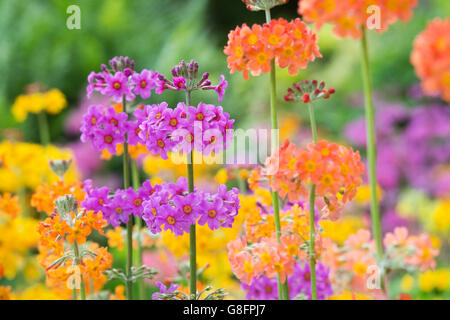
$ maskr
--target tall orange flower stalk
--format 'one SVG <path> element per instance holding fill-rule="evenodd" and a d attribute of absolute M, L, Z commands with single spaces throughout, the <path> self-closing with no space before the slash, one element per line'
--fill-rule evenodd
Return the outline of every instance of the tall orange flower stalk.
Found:
<path fill-rule="evenodd" d="M 362 73 L 365 97 L 366 128 L 367 136 L 367 153 L 369 178 L 371 198 L 371 220 L 376 245 L 378 262 L 382 259 L 383 251 L 381 219 L 377 194 L 375 127 L 375 112 L 373 104 L 368 45 L 366 34 L 366 29 L 374 29 L 380 33 L 386 31 L 389 25 L 394 23 L 398 20 L 407 21 L 412 17 L 412 10 L 417 4 L 417 0 L 299 0 L 298 13 L 308 22 L 314 23 L 318 29 L 325 23 L 330 23 L 334 25 L 334 34 L 339 37 L 350 37 L 361 40 Z"/>
<path fill-rule="evenodd" d="M 277 5 L 286 4 L 286 0 L 243 0 L 249 10 L 256 11 L 265 11 L 266 23 L 262 25 L 256 24 L 250 27 L 244 24 L 229 33 L 227 45 L 224 50 L 231 73 L 237 71 L 242 72 L 245 79 L 249 79 L 249 74 L 256 77 L 262 73 L 270 73 L 270 89 L 271 95 L 270 102 L 272 134 L 271 139 L 271 148 L 273 153 L 279 148 L 278 133 L 278 122 L 276 102 L 276 65 L 282 68 L 288 68 L 289 74 L 296 75 L 300 68 L 305 69 L 309 61 L 314 61 L 316 57 L 321 57 L 317 43 L 317 37 L 299 18 L 289 22 L 284 19 L 272 20 L 270 9 Z M 277 190 L 272 190 L 275 229 L 278 243 L 281 242 L 281 233 L 279 211 L 279 196 Z M 287 282 L 283 282 L 278 274 L 279 296 L 289 300 L 289 292 Z"/>

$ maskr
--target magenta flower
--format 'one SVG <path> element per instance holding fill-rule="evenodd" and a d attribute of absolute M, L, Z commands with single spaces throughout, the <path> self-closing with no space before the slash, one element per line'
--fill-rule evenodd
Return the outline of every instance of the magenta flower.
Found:
<path fill-rule="evenodd" d="M 86 142 L 94 137 L 94 129 L 98 128 L 101 123 L 103 116 L 102 109 L 103 111 L 103 106 L 93 105 L 88 108 L 88 112 L 83 116 L 82 124 L 80 130 L 82 133 L 80 138 L 82 142 Z"/>
<path fill-rule="evenodd" d="M 173 80 L 173 84 L 177 91 L 178 90 L 182 90 L 186 88 L 186 81 L 184 77 L 174 77 Z"/>
<path fill-rule="evenodd" d="M 106 77 L 106 89 L 104 90 L 104 94 L 114 97 L 112 98 L 117 102 L 122 102 L 122 97 L 124 94 L 128 101 L 134 100 L 135 96 L 132 92 L 131 88 L 128 84 L 128 79 L 123 72 L 117 72 L 113 75 L 108 74 Z"/>
<path fill-rule="evenodd" d="M 133 90 L 136 95 L 140 95 L 143 99 L 145 99 L 149 98 L 151 94 L 151 90 L 155 88 L 156 86 L 156 81 L 158 74 L 157 72 L 154 72 L 150 70 L 143 69 L 140 74 L 136 72 L 132 75 L 132 80 L 135 84 L 134 90 Z"/>
<path fill-rule="evenodd" d="M 218 97 L 218 101 L 221 102 L 225 93 L 225 89 L 227 88 L 228 84 L 228 83 L 223 75 L 221 75 L 220 78 L 220 83 L 215 88 L 216 93 L 217 91 Z"/>
<path fill-rule="evenodd" d="M 168 287 L 166 287 L 163 283 L 159 282 L 156 282 L 156 286 L 161 290 L 158 292 L 156 292 L 152 294 L 152 299 L 155 300 L 160 300 L 160 295 L 166 293 L 172 293 L 180 287 L 176 284 L 173 284 L 173 283 Z"/>
<path fill-rule="evenodd" d="M 209 201 L 209 199 L 204 200 L 201 206 L 201 216 L 198 221 L 198 225 L 203 225 L 207 223 L 209 228 L 212 230 L 218 229 L 221 225 L 221 221 L 226 218 L 226 212 L 223 206 L 223 200 L 216 196 L 213 201 Z"/>
<path fill-rule="evenodd" d="M 108 125 L 101 129 L 94 129 L 94 136 L 93 145 L 96 150 L 100 151 L 104 149 L 107 149 L 109 153 L 114 154 L 116 153 L 116 145 L 124 142 L 125 138 L 123 134 L 118 133 L 114 125 Z"/>
<path fill-rule="evenodd" d="M 144 198 L 140 193 L 135 191 L 134 189 L 130 187 L 130 188 L 125 191 L 125 196 L 128 203 L 127 207 L 130 208 L 135 216 L 142 217 L 143 213 L 143 208 L 142 204 L 144 200 Z"/>
<path fill-rule="evenodd" d="M 126 113 L 122 112 L 117 113 L 114 107 L 110 106 L 111 107 L 106 108 L 104 118 L 102 122 L 105 124 L 113 125 L 120 133 L 124 133 L 126 131 L 128 115 Z"/>
<path fill-rule="evenodd" d="M 202 199 L 200 193 L 194 192 L 184 196 L 177 195 L 171 198 L 175 206 L 179 211 L 183 213 L 186 218 L 189 222 L 189 225 L 194 224 L 200 215 L 200 211 L 199 206 Z"/>
<path fill-rule="evenodd" d="M 183 234 L 187 229 L 188 231 L 190 225 L 189 221 L 183 213 L 172 206 L 168 204 L 161 207 L 159 214 L 156 218 L 154 223 L 158 226 L 164 226 L 163 229 L 165 231 L 169 230 L 173 232 L 175 236 L 179 236 Z"/>

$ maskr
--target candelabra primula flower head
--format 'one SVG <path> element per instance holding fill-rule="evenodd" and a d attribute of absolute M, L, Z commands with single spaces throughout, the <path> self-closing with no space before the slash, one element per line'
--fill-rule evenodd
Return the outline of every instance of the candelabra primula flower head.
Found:
<path fill-rule="evenodd" d="M 228 83 L 225 79 L 223 75 L 220 78 L 220 83 L 217 85 L 212 85 L 212 83 L 209 79 L 209 73 L 205 71 L 199 81 L 198 76 L 199 64 L 193 60 L 188 64 L 183 59 L 179 64 L 172 68 L 171 72 L 172 76 L 172 81 L 161 75 L 158 76 L 158 86 L 156 91 L 159 95 L 166 90 L 174 90 L 190 92 L 197 90 L 215 90 L 219 95 L 218 101 L 220 102 L 223 98 Z"/>
<path fill-rule="evenodd" d="M 242 0 L 246 5 L 248 9 L 252 11 L 269 10 L 274 7 L 276 6 L 283 5 L 289 2 L 289 0 Z"/>
<path fill-rule="evenodd" d="M 325 23 L 330 23 L 334 25 L 334 33 L 340 37 L 351 37 L 357 39 L 362 35 L 361 28 L 374 29 L 380 33 L 385 32 L 390 24 L 394 24 L 397 20 L 408 21 L 413 16 L 412 9 L 417 6 L 417 0 L 315 0 L 299 0 L 299 5 L 298 12 L 306 22 L 315 23 L 318 29 Z"/>
<path fill-rule="evenodd" d="M 350 148 L 323 140 L 315 144 L 311 143 L 304 149 L 297 149 L 295 145 L 288 141 L 278 150 L 268 157 L 263 171 L 268 177 L 271 188 L 279 192 L 280 197 L 295 201 L 306 198 L 308 193 L 308 183 L 316 184 L 316 197 L 324 198 L 317 202 L 322 205 L 320 209 L 326 216 L 334 220 L 338 217 L 343 204 L 354 198 L 357 187 L 361 185 L 363 181 L 364 167 L 358 151 L 355 152 Z"/>
<path fill-rule="evenodd" d="M 136 95 L 140 95 L 144 99 L 148 98 L 151 94 L 151 90 L 156 87 L 158 73 L 150 70 L 143 69 L 140 73 L 135 70 L 135 62 L 129 58 L 120 56 L 122 57 L 115 57 L 109 61 L 109 67 L 104 64 L 101 65 L 101 71 L 97 73 L 93 71 L 88 75 L 87 97 L 90 98 L 94 91 L 97 91 L 104 95 L 112 97 L 116 102 L 120 102 L 125 95 L 127 101 L 131 101 L 135 99 Z"/>
<path fill-rule="evenodd" d="M 244 24 L 229 33 L 227 46 L 224 48 L 224 52 L 227 56 L 228 67 L 231 69 L 230 73 L 237 71 L 243 72 L 244 79 L 248 79 L 250 73 L 254 76 L 270 72 L 271 68 L 271 60 L 274 59 L 277 65 L 282 68 L 288 68 L 289 75 L 296 75 L 300 68 L 304 69 L 310 61 L 314 61 L 316 57 L 321 57 L 317 43 L 318 39 L 315 33 L 298 18 L 289 22 L 281 18 L 262 25 L 255 24 L 251 28 Z"/>
<path fill-rule="evenodd" d="M 429 23 L 424 31 L 418 35 L 414 42 L 414 46 L 411 55 L 411 61 L 415 69 L 416 74 L 422 80 L 421 84 L 424 92 L 431 95 L 440 94 L 445 102 L 450 102 L 450 19 L 448 18 L 443 20 L 439 19 L 435 19 Z"/>
<path fill-rule="evenodd" d="M 294 83 L 292 88 L 288 88 L 288 93 L 285 95 L 284 100 L 289 102 L 291 101 L 307 103 L 317 100 L 322 99 L 329 99 L 331 95 L 335 93 L 335 89 L 333 88 L 325 89 L 325 82 L 323 81 L 319 82 L 315 79 L 311 81 L 307 80 Z"/>

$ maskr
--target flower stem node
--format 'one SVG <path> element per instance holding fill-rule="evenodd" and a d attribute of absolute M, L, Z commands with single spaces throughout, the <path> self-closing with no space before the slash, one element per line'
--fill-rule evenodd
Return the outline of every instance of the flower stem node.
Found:
<path fill-rule="evenodd" d="M 319 82 L 315 79 L 311 81 L 307 80 L 294 83 L 292 87 L 288 88 L 288 92 L 285 96 L 284 99 L 289 102 L 292 101 L 298 102 L 309 103 L 316 100 L 323 99 L 329 99 L 331 95 L 335 93 L 335 89 L 333 88 L 325 89 L 325 82 L 323 81 Z"/>
<path fill-rule="evenodd" d="M 53 171 L 62 181 L 63 177 L 70 167 L 72 161 L 71 159 L 67 160 L 65 159 L 61 159 L 63 160 L 53 160 L 49 161 L 49 164 L 52 171 Z"/>
<path fill-rule="evenodd" d="M 72 212 L 76 212 L 78 205 L 76 200 L 74 196 L 72 195 L 67 195 L 59 197 L 55 201 L 55 205 L 56 203 L 57 210 L 61 217 L 64 217 L 68 215 Z"/>

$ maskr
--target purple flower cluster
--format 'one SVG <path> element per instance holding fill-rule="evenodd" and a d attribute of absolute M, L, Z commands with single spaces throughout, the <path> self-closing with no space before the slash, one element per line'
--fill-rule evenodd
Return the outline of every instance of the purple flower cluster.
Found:
<path fill-rule="evenodd" d="M 376 102 L 378 111 L 376 117 L 377 147 L 378 151 L 377 174 L 378 181 L 383 189 L 393 191 L 401 187 L 402 183 L 406 182 L 416 188 L 420 188 L 433 194 L 446 193 L 450 190 L 450 182 L 449 175 L 440 170 L 438 176 L 436 173 L 441 165 L 450 162 L 450 109 L 445 105 L 436 104 L 416 107 L 412 109 L 400 104 L 393 104 L 378 99 Z M 347 125 L 345 132 L 346 137 L 355 145 L 361 147 L 365 146 L 365 120 L 361 118 Z M 446 176 L 446 182 L 438 177 Z M 440 189 L 435 189 L 438 184 Z M 438 179 L 439 183 L 434 183 Z"/>
<path fill-rule="evenodd" d="M 214 230 L 220 227 L 231 228 L 240 206 L 238 189 L 234 188 L 228 191 L 225 185 L 220 185 L 217 193 L 213 194 L 199 191 L 195 189 L 193 193 L 189 193 L 187 179 L 181 176 L 176 183 L 168 183 L 152 186 L 149 180 L 145 181 L 141 187 L 136 192 L 132 187 L 126 190 L 118 189 L 112 194 L 108 187 L 93 188 L 91 180 L 86 180 L 84 184 L 87 195 L 85 199 L 81 204 L 86 210 L 101 211 L 108 223 L 115 227 L 127 222 L 131 214 L 143 218 L 153 234 L 160 233 L 162 229 L 170 230 L 177 236 L 189 231 L 190 225 L 197 223 L 201 225 L 207 224 L 210 229 Z"/>
<path fill-rule="evenodd" d="M 279 296 L 276 278 L 269 278 L 266 276 L 261 276 L 253 279 L 250 285 L 243 283 L 242 286 L 246 293 L 246 298 L 250 300 L 275 300 L 279 299 Z M 288 283 L 290 299 L 293 299 L 300 294 L 304 294 L 309 299 L 311 299 L 310 266 L 308 262 L 305 262 L 303 266 L 301 262 L 297 262 L 292 275 L 288 277 Z M 319 300 L 325 299 L 333 294 L 331 283 L 329 276 L 330 270 L 318 260 L 316 267 L 316 275 L 317 295 Z"/>
<path fill-rule="evenodd" d="M 115 57 L 109 61 L 110 68 L 103 64 L 101 66 L 102 71 L 98 72 L 91 72 L 88 77 L 87 96 L 90 97 L 94 91 L 98 91 L 103 95 L 112 97 L 116 102 L 120 102 L 125 95 L 127 101 L 131 101 L 135 99 L 136 95 L 140 95 L 144 100 L 151 96 L 151 90 L 156 87 L 158 80 L 158 73 L 144 69 L 139 73 L 134 70 L 135 63 L 127 57 Z"/>
<path fill-rule="evenodd" d="M 160 154 L 163 159 L 168 159 L 167 152 L 172 151 L 178 146 L 182 152 L 188 153 L 195 149 L 207 155 L 226 149 L 233 137 L 232 130 L 234 122 L 221 106 L 200 103 L 197 107 L 191 106 L 187 107 L 184 103 L 180 103 L 173 109 L 169 108 L 166 102 L 157 105 L 147 106 L 144 110 L 145 116 L 140 118 L 145 120 L 140 125 L 139 137 L 146 146 L 148 150 L 155 154 Z"/>
<path fill-rule="evenodd" d="M 180 286 L 174 283 L 170 284 L 169 288 L 168 286 L 167 288 L 166 285 L 158 281 L 157 283 L 156 281 L 156 286 L 161 290 L 158 292 L 156 292 L 152 294 L 152 300 L 163 300 L 159 298 L 162 294 L 171 293 L 175 292 L 179 287 Z"/>
<path fill-rule="evenodd" d="M 220 78 L 220 83 L 214 87 L 209 79 L 209 73 L 205 72 L 199 81 L 197 82 L 199 65 L 194 61 L 192 61 L 188 64 L 183 60 L 176 66 L 171 71 L 173 77 L 171 81 L 162 75 L 158 75 L 157 87 L 155 91 L 157 94 L 161 94 L 166 90 L 183 90 L 189 92 L 195 90 L 215 90 L 218 95 L 218 102 L 222 101 L 228 83 L 223 75 Z"/>
<path fill-rule="evenodd" d="M 231 228 L 240 206 L 238 189 L 234 188 L 228 191 L 225 185 L 220 185 L 217 193 L 213 194 L 199 191 L 195 188 L 193 193 L 188 192 L 187 178 L 181 177 L 174 183 L 164 183 L 160 185 L 155 185 L 152 195 L 148 199 L 143 202 L 143 218 L 152 233 L 157 233 L 162 230 L 170 230 L 177 236 L 181 235 L 185 232 L 188 233 L 190 225 L 197 223 L 201 225 L 207 224 L 210 229 L 214 230 L 221 227 L 226 228 Z"/>
<path fill-rule="evenodd" d="M 112 194 L 108 187 L 93 188 L 91 179 L 84 182 L 84 187 L 86 191 L 86 195 L 85 199 L 81 204 L 81 206 L 88 210 L 101 211 L 108 223 L 115 227 L 119 226 L 122 223 L 127 223 L 131 214 L 140 217 L 143 215 L 143 202 L 149 199 L 154 190 L 149 180 L 145 181 L 139 190 L 135 191 L 132 187 L 126 190 L 118 189 Z"/>
<path fill-rule="evenodd" d="M 84 142 L 91 141 L 95 150 L 100 151 L 107 149 L 112 154 L 116 154 L 116 145 L 125 142 L 125 134 L 129 129 L 128 120 L 128 115 L 123 112 L 117 112 L 113 106 L 105 107 L 101 105 L 93 105 L 88 108 L 88 112 L 84 115 L 81 127 L 81 141 Z"/>

